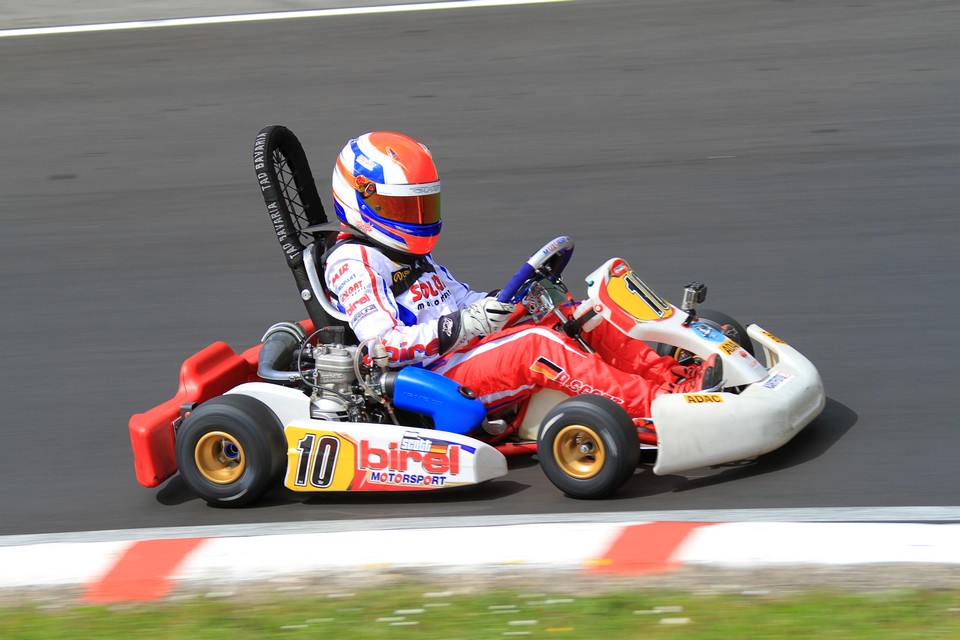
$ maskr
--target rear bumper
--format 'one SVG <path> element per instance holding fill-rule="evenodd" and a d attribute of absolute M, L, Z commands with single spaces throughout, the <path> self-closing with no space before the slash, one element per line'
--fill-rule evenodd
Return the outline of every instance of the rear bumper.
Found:
<path fill-rule="evenodd" d="M 239 356 L 225 342 L 216 342 L 190 357 L 181 365 L 179 386 L 175 397 L 143 413 L 134 414 L 128 422 L 137 480 L 145 487 L 155 487 L 174 474 L 178 469 L 175 455 L 173 422 L 180 416 L 180 407 L 184 404 L 193 402 L 200 403 L 225 392 L 239 384 L 256 379 L 257 360 L 260 347 L 259 343 Z"/>

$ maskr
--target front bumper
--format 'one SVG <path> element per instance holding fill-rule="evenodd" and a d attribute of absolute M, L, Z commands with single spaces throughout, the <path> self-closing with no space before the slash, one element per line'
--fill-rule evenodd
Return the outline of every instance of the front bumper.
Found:
<path fill-rule="evenodd" d="M 652 403 L 652 416 L 657 432 L 659 452 L 653 473 L 663 475 L 752 458 L 783 446 L 821 413 L 825 405 L 825 393 L 819 373 L 813 364 L 798 351 L 756 325 L 750 325 L 746 331 L 755 343 L 763 347 L 770 375 L 760 381 L 747 386 L 740 394 L 718 393 L 667 394 L 659 397 Z"/>

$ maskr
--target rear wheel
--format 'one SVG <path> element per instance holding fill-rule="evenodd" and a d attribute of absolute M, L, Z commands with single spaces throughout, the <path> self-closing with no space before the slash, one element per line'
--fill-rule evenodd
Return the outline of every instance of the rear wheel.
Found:
<path fill-rule="evenodd" d="M 281 423 L 275 414 L 263 403 L 248 396 L 233 394 L 212 399 L 197 408 L 187 416 L 176 435 L 176 455 L 181 477 L 192 491 L 213 506 L 236 507 L 247 505 L 259 498 L 278 478 L 284 467 L 286 447 Z"/>
<path fill-rule="evenodd" d="M 561 402 L 544 417 L 538 441 L 538 458 L 545 474 L 552 483 L 569 496 L 584 499 L 603 498 L 613 493 L 632 476 L 638 464 L 640 451 L 636 427 L 621 406 L 608 399 L 594 395 L 582 395 Z"/>

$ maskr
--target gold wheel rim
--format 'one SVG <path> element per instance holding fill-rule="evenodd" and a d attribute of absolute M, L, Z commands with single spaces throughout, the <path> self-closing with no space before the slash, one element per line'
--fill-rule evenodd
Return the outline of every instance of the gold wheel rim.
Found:
<path fill-rule="evenodd" d="M 216 484 L 226 485 L 237 481 L 243 473 L 245 468 L 245 456 L 242 446 L 235 436 L 222 431 L 215 431 L 202 435 L 195 447 L 195 460 L 197 468 L 204 478 Z"/>
<path fill-rule="evenodd" d="M 565 474 L 574 478 L 582 480 L 590 479 L 600 473 L 604 465 L 606 456 L 604 444 L 595 430 L 583 425 L 570 425 L 563 428 L 558 434 L 554 441 L 553 450 L 554 459 Z"/>

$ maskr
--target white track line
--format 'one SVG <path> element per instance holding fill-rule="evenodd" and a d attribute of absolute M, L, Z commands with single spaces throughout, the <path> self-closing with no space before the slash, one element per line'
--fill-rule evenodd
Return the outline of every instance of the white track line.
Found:
<path fill-rule="evenodd" d="M 118 541 L 196 537 L 223 537 L 322 533 L 352 531 L 480 527 L 561 523 L 628 523 L 646 521 L 700 522 L 835 522 L 873 522 L 960 523 L 960 507 L 833 507 L 824 508 L 641 511 L 631 512 L 528 514 L 489 516 L 463 516 L 330 521 L 315 521 L 195 526 L 13 535 L 0 536 L 0 547 L 37 544 Z"/>
<path fill-rule="evenodd" d="M 235 23 L 246 22 L 359 15 L 489 7 L 499 7 L 521 5 L 567 2 L 574 0 L 453 0 L 444 2 L 428 2 L 377 6 L 337 8 L 281 12 L 275 12 L 136 21 L 94 24 L 0 30 L 0 37 L 15 37 L 43 35 L 97 32 L 138 29 Z"/>

